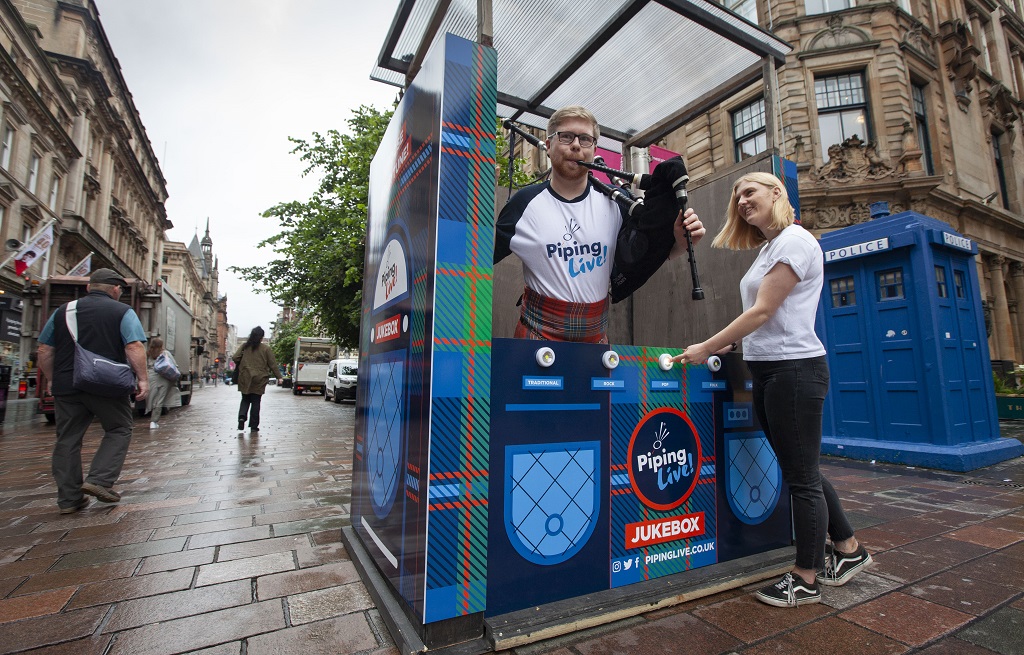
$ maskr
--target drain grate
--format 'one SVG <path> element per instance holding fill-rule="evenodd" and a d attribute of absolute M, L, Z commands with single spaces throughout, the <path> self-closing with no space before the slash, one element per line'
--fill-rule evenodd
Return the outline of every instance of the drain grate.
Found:
<path fill-rule="evenodd" d="M 997 482 L 982 480 L 962 480 L 961 483 L 971 485 L 986 486 L 1019 489 L 1024 489 L 1024 484 L 1015 483 Z"/>

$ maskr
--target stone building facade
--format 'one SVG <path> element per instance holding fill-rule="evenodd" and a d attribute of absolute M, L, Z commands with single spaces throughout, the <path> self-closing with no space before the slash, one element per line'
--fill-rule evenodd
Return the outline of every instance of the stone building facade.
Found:
<path fill-rule="evenodd" d="M 153 284 L 159 277 L 166 231 L 172 227 L 165 210 L 166 185 L 156 157 L 91 0 L 0 0 L 0 238 L 8 247 L 7 256 L 36 231 L 52 222 L 55 243 L 20 278 L 9 264 L 0 271 L 0 294 L 14 300 L 32 289 L 32 281 L 67 272 L 91 252 L 93 268 L 106 266 Z M 20 343 L 3 342 L 2 361 L 18 370 L 26 367 L 38 326 L 22 325 Z"/>
<path fill-rule="evenodd" d="M 979 245 L 978 261 L 992 360 L 1024 361 L 1024 138 L 1024 0 L 725 0 L 723 4 L 793 45 L 793 50 L 773 80 L 751 86 L 668 136 L 661 145 L 684 155 L 693 181 L 770 147 L 797 163 L 803 224 L 817 234 L 868 220 L 870 202 L 888 200 L 892 212 L 912 210 L 941 219 Z M 765 134 L 765 87 L 775 86 L 774 121 L 774 135 Z"/>
<path fill-rule="evenodd" d="M 227 351 L 227 296 L 219 296 L 219 274 L 217 262 L 213 255 L 213 244 L 207 223 L 206 233 L 201 240 L 196 233 L 188 246 L 181 242 L 167 242 L 164 249 L 162 278 L 190 307 L 194 317 L 192 335 L 193 343 L 201 353 L 196 360 L 197 369 L 202 372 L 214 367 L 218 359 L 224 363 Z"/>

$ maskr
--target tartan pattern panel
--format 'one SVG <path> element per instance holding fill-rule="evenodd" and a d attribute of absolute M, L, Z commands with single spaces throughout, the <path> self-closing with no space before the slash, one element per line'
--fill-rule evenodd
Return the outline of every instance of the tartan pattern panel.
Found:
<path fill-rule="evenodd" d="M 496 82 L 497 52 L 448 34 L 445 41 L 446 55 L 441 125 L 436 262 L 432 333 L 428 335 L 434 355 L 431 385 L 430 463 L 428 499 L 429 546 L 425 584 L 426 610 L 423 620 L 430 622 L 481 612 L 486 609 L 488 456 L 490 425 L 490 374 L 493 231 L 494 222 Z"/>

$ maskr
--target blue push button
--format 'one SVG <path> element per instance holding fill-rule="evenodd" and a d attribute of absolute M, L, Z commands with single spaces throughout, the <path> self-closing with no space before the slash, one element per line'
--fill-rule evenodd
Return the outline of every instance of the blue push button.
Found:
<path fill-rule="evenodd" d="M 678 391 L 680 388 L 680 382 L 677 380 L 650 380 L 650 391 Z"/>
<path fill-rule="evenodd" d="M 564 381 L 562 376 L 523 376 L 523 390 L 562 390 L 564 386 Z"/>

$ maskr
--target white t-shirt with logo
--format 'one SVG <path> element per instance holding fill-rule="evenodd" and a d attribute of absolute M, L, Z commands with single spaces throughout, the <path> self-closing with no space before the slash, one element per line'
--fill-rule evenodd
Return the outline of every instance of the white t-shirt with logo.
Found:
<path fill-rule="evenodd" d="M 743 311 L 747 310 L 754 305 L 758 291 L 766 274 L 779 263 L 785 263 L 795 272 L 799 281 L 774 314 L 765 324 L 743 339 L 743 358 L 752 361 L 773 361 L 810 358 L 825 355 L 825 350 L 814 330 L 815 318 L 823 284 L 823 253 L 816 239 L 800 225 L 795 224 L 786 228 L 774 239 L 765 244 L 740 283 Z"/>
<path fill-rule="evenodd" d="M 617 237 L 623 220 L 619 207 L 610 199 L 594 190 L 589 184 L 583 195 L 571 200 L 560 197 L 545 183 L 523 189 L 501 210 L 496 228 L 495 263 L 513 251 L 524 263 L 524 280 L 527 287 L 540 294 L 560 300 L 581 303 L 594 303 L 604 300 L 608 295 Z"/>

